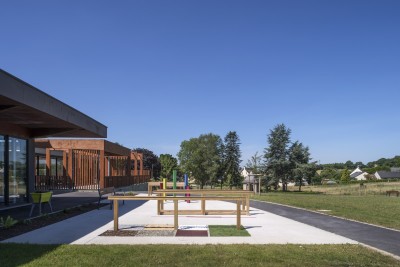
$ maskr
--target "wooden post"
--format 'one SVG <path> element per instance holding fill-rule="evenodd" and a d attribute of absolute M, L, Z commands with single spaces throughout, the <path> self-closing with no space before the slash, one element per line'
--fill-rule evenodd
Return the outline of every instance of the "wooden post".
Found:
<path fill-rule="evenodd" d="M 250 201 L 250 197 L 248 194 L 246 197 L 247 214 L 249 217 L 250 213 L 250 206 L 249 208 Z"/>
<path fill-rule="evenodd" d="M 160 205 L 161 201 L 159 200 L 157 200 L 157 215 L 160 215 L 161 209 L 161 203 Z"/>
<path fill-rule="evenodd" d="M 205 206 L 205 199 L 202 199 L 201 202 L 201 211 L 202 215 L 206 215 Z M 204 194 L 201 194 L 201 197 L 204 197 Z"/>
<path fill-rule="evenodd" d="M 64 180 L 67 175 L 67 153 L 64 149 L 63 154 L 63 172 L 62 176 L 64 177 Z"/>
<path fill-rule="evenodd" d="M 240 202 L 242 201 L 238 200 L 237 201 L 237 230 L 240 230 L 241 222 L 241 215 Z"/>
<path fill-rule="evenodd" d="M 67 175 L 69 178 L 71 182 L 71 189 L 75 189 L 75 183 L 74 178 L 75 180 L 73 173 L 73 151 L 74 150 L 70 149 L 68 151 L 68 164 Z"/>
<path fill-rule="evenodd" d="M 118 231 L 118 200 L 116 199 L 113 200 L 114 216 L 114 231 Z"/>
<path fill-rule="evenodd" d="M 46 175 L 47 177 L 51 175 L 51 153 L 49 148 L 46 148 Z"/>
<path fill-rule="evenodd" d="M 178 202 L 175 198 L 174 203 L 174 230 L 178 230 Z"/>
<path fill-rule="evenodd" d="M 99 180 L 99 188 L 105 188 L 105 152 L 104 150 L 100 150 L 99 157 L 99 171 L 100 175 Z"/>

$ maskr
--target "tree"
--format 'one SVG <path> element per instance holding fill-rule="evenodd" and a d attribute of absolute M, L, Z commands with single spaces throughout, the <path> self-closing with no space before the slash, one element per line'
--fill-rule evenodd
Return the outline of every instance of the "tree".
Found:
<path fill-rule="evenodd" d="M 345 182 L 345 183 L 349 182 L 351 178 L 350 177 L 350 172 L 346 167 L 345 169 L 341 171 L 340 176 L 340 178 L 341 182 Z"/>
<path fill-rule="evenodd" d="M 152 176 L 155 177 L 160 177 L 161 165 L 159 161 L 159 157 L 158 156 L 154 154 L 154 152 L 144 148 L 135 148 L 131 150 L 135 152 L 142 153 L 143 155 L 143 165 L 144 169 L 151 170 L 152 170 Z"/>
<path fill-rule="evenodd" d="M 268 136 L 268 142 L 269 146 L 264 149 L 264 153 L 265 167 L 266 171 L 270 173 L 275 182 L 275 190 L 280 179 L 283 185 L 283 191 L 287 191 L 287 181 L 289 174 L 290 176 L 291 168 L 290 163 L 288 157 L 288 146 L 290 142 L 290 138 L 291 130 L 283 124 L 279 124 L 272 130 Z"/>
<path fill-rule="evenodd" d="M 310 159 L 309 147 L 303 146 L 303 144 L 298 141 L 297 141 L 293 143 L 289 149 L 289 160 L 291 167 L 294 180 L 299 183 L 299 191 L 301 191 L 301 187 L 303 183 L 303 180 L 311 174 L 309 174 L 314 168 L 308 164 Z"/>
<path fill-rule="evenodd" d="M 201 135 L 197 138 L 192 138 L 189 140 L 182 141 L 178 155 L 179 163 L 182 170 L 186 173 L 190 174 L 193 176 L 202 189 L 208 181 L 212 183 L 216 181 L 221 172 L 223 146 L 221 138 L 217 135 L 210 133 Z"/>
<path fill-rule="evenodd" d="M 161 172 L 161 177 L 164 177 L 170 180 L 171 180 L 172 173 L 174 169 L 177 169 L 178 163 L 177 159 L 171 155 L 169 154 L 160 154 Z"/>
<path fill-rule="evenodd" d="M 253 173 L 258 174 L 261 172 L 261 168 L 262 164 L 261 162 L 262 156 L 257 154 L 259 153 L 257 151 L 248 161 L 246 165 L 246 168 L 249 168 L 253 170 Z"/>
<path fill-rule="evenodd" d="M 235 131 L 231 131 L 225 136 L 224 140 L 223 163 L 225 181 L 229 186 L 232 190 L 232 185 L 237 187 L 242 183 L 243 179 L 240 172 L 240 164 L 241 160 L 240 159 L 241 155 L 240 146 L 240 141 L 238 136 Z"/>

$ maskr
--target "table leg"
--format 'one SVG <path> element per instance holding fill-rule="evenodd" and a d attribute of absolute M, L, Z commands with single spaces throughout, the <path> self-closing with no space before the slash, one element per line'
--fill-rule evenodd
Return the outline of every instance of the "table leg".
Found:
<path fill-rule="evenodd" d="M 237 230 L 240 230 L 241 222 L 241 207 L 240 209 L 241 200 L 237 200 Z"/>
<path fill-rule="evenodd" d="M 174 202 L 174 230 L 178 230 L 178 200 L 175 199 Z"/>
<path fill-rule="evenodd" d="M 114 201 L 114 231 L 118 231 L 118 200 L 114 199 L 116 200 L 112 200 Z"/>

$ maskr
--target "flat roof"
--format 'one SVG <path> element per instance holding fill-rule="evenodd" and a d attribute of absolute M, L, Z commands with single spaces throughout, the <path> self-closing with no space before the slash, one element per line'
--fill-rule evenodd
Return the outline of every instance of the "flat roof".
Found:
<path fill-rule="evenodd" d="M 130 149 L 116 143 L 111 142 L 103 139 L 35 139 L 35 148 L 51 148 L 57 150 L 75 149 L 90 150 L 104 150 L 107 155 L 120 156 L 130 156 L 131 152 Z"/>
<path fill-rule="evenodd" d="M 90 138 L 107 138 L 107 127 L 99 122 L 86 115 L 29 84 L 1 69 L 0 70 L 0 133 L 21 136 L 30 138 L 45 137 L 64 137 L 77 138 L 81 137 Z"/>

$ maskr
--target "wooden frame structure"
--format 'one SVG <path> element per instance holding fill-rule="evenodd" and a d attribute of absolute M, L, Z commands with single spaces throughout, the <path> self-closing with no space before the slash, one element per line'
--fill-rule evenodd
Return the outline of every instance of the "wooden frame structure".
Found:
<path fill-rule="evenodd" d="M 236 201 L 236 226 L 238 230 L 240 230 L 241 222 L 241 210 L 240 206 L 244 199 L 243 197 L 219 197 L 215 196 L 197 197 L 174 197 L 152 196 L 109 196 L 108 199 L 113 201 L 114 213 L 113 212 L 114 224 L 114 231 L 118 231 L 119 227 L 119 217 L 118 215 L 119 211 L 118 204 L 118 200 L 128 201 L 129 200 L 156 200 L 160 202 L 167 201 L 174 201 L 174 230 L 178 230 L 178 218 L 179 212 L 178 205 L 178 201 L 195 200 L 205 201 L 207 200 L 230 201 Z"/>
<path fill-rule="evenodd" d="M 143 163 L 138 158 L 142 158 L 141 153 L 135 153 L 136 158 L 131 161 L 131 150 L 118 144 L 104 140 L 96 139 L 37 139 L 35 142 L 35 150 L 37 155 L 41 154 L 45 154 L 46 168 L 45 175 L 39 175 L 38 171 L 39 165 L 37 163 L 36 189 L 67 189 L 96 190 L 100 188 L 113 187 L 121 187 L 146 182 L 150 179 L 150 175 L 143 175 L 143 164 L 140 168 L 138 165 Z M 52 168 L 51 159 L 56 153 L 61 154 L 62 162 L 62 174 L 55 175 L 51 175 Z"/>
<path fill-rule="evenodd" d="M 241 204 L 242 208 L 242 212 L 246 212 L 246 215 L 250 215 L 250 195 L 254 195 L 254 192 L 250 191 L 238 190 L 226 190 L 204 189 L 200 190 L 170 189 L 160 189 L 153 192 L 159 195 L 163 194 L 163 195 L 167 194 L 191 196 L 199 196 L 203 197 L 210 196 L 239 196 L 243 198 L 243 202 Z M 201 210 L 182 210 L 180 214 L 184 214 L 188 215 L 192 214 L 203 215 L 207 215 L 211 214 L 215 215 L 226 214 L 236 214 L 236 211 L 220 210 L 206 210 L 206 198 L 201 201 Z M 158 215 L 168 215 L 172 214 L 173 210 L 164 210 L 164 203 L 161 201 L 159 201 L 157 207 Z"/>
<path fill-rule="evenodd" d="M 158 182 L 148 182 L 148 196 L 152 195 L 153 191 L 153 187 L 161 188 L 162 181 Z M 184 182 L 177 182 L 176 185 L 177 187 L 184 188 L 185 184 Z M 173 182 L 167 182 L 167 188 L 172 188 L 173 186 Z M 157 190 L 159 190 L 158 188 Z"/>

